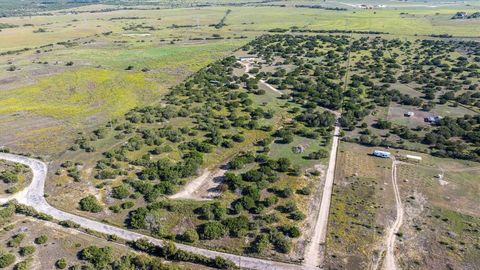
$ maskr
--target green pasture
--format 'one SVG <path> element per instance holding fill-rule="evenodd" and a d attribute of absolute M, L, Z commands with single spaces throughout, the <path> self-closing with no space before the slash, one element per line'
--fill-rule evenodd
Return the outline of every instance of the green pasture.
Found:
<path fill-rule="evenodd" d="M 0 114 L 5 115 L 24 111 L 44 116 L 48 116 L 68 120 L 82 120 L 87 117 L 99 114 L 106 114 L 112 116 L 120 116 L 131 108 L 144 103 L 149 103 L 166 90 L 160 88 L 151 81 L 147 80 L 144 74 L 138 73 L 117 72 L 101 69 L 83 69 L 66 72 L 41 79 L 37 84 L 13 90 L 0 92 Z"/>
<path fill-rule="evenodd" d="M 75 48 L 73 54 L 71 49 L 60 50 L 51 55 L 46 56 L 45 60 L 78 61 L 85 64 L 95 66 L 100 65 L 106 68 L 119 69 L 123 70 L 128 66 L 133 66 L 135 71 L 144 68 L 152 69 L 156 76 L 176 76 L 180 73 L 191 73 L 196 71 L 215 60 L 220 58 L 228 54 L 233 50 L 241 46 L 248 41 L 245 40 L 217 40 L 215 41 L 201 42 L 186 44 L 175 44 L 153 45 L 143 47 L 125 48 L 121 47 L 91 48 Z"/>

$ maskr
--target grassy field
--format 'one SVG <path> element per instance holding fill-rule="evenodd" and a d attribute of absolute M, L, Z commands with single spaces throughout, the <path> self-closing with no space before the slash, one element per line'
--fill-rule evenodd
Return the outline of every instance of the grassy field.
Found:
<path fill-rule="evenodd" d="M 3 91 L 0 114 L 10 114 L 15 112 L 24 111 L 46 116 L 63 119 L 72 119 L 77 120 L 100 113 L 105 113 L 113 117 L 122 115 L 128 109 L 153 99 L 163 92 L 156 89 L 154 84 L 147 81 L 143 73 L 120 73 L 107 70 L 81 69 L 42 79 L 35 85 L 8 91 Z"/>
<path fill-rule="evenodd" d="M 382 236 L 386 231 L 387 226 L 394 218 L 395 212 L 394 208 L 393 193 L 390 183 L 391 161 L 387 159 L 382 159 L 371 156 L 372 149 L 348 143 L 341 143 L 339 147 L 332 200 L 328 225 L 326 249 L 326 265 L 333 268 L 343 267 L 348 268 L 360 265 L 364 268 L 369 268 L 378 260 L 382 244 Z"/>
<path fill-rule="evenodd" d="M 479 163 L 450 159 L 437 158 L 421 154 L 423 160 L 419 163 L 408 163 L 399 167 L 398 175 L 401 192 L 405 207 L 406 217 L 400 230 L 399 253 L 404 254 L 400 258 L 399 262 L 403 269 L 429 269 L 433 267 L 442 267 L 449 265 L 454 268 L 463 269 L 473 268 L 479 263 L 478 250 L 478 235 L 477 231 L 480 224 L 480 213 L 478 208 L 480 189 L 480 185 L 478 181 Z M 420 154 L 402 151 L 398 154 Z"/>
<path fill-rule="evenodd" d="M 401 266 L 405 269 L 429 269 L 433 265 L 440 267 L 448 264 L 461 268 L 467 268 L 478 263 L 478 250 L 475 246 L 476 238 L 474 228 L 478 228 L 480 214 L 478 210 L 480 186 L 478 181 L 479 164 L 474 162 L 437 158 L 422 154 L 407 151 L 388 150 L 402 161 L 407 154 L 420 156 L 424 159 L 420 163 L 407 161 L 398 168 L 398 180 L 405 209 L 404 223 L 400 230 L 398 242 Z M 327 265 L 338 266 L 361 265 L 370 266 L 379 260 L 379 252 L 382 248 L 385 230 L 393 219 L 395 214 L 393 198 L 390 182 L 390 160 L 376 158 L 367 155 L 377 148 L 370 148 L 342 142 L 339 149 L 337 170 L 327 240 Z M 443 174 L 442 178 L 437 177 Z"/>

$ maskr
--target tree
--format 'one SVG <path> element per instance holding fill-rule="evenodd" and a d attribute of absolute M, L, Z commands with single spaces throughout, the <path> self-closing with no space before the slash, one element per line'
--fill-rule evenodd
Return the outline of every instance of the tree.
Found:
<path fill-rule="evenodd" d="M 80 200 L 79 205 L 80 205 L 80 209 L 84 211 L 88 211 L 94 213 L 102 212 L 103 208 L 99 203 L 95 196 L 91 195 L 88 196 Z"/>
<path fill-rule="evenodd" d="M 284 234 L 292 238 L 295 238 L 300 236 L 301 235 L 301 231 L 300 230 L 297 226 L 293 225 L 284 225 L 286 226 L 282 226 L 280 229 Z"/>
<path fill-rule="evenodd" d="M 308 158 L 311 159 L 317 160 L 322 158 L 326 158 L 328 156 L 328 152 L 327 150 L 322 148 L 315 152 L 310 152 L 312 153 L 308 154 Z"/>
<path fill-rule="evenodd" d="M 248 217 L 247 217 L 243 215 L 239 215 L 241 216 L 228 218 L 223 221 L 222 224 L 226 226 L 229 231 L 230 235 L 234 237 L 240 237 L 242 236 L 248 231 L 249 227 L 249 222 Z"/>
<path fill-rule="evenodd" d="M 34 253 L 36 249 L 34 246 L 24 246 L 26 247 L 21 247 L 19 250 L 19 254 L 22 256 L 26 256 L 30 255 Z"/>
<path fill-rule="evenodd" d="M 252 242 L 250 247 L 250 251 L 254 253 L 261 253 L 266 250 L 269 244 L 269 236 L 265 234 L 259 234 L 261 235 L 257 235 L 257 236 L 253 242 Z"/>
<path fill-rule="evenodd" d="M 304 220 L 306 218 L 305 214 L 304 214 L 301 212 L 297 210 L 298 211 L 294 211 L 287 217 L 290 219 L 300 221 L 300 220 Z"/>
<path fill-rule="evenodd" d="M 80 228 L 80 224 L 77 223 L 73 221 L 69 220 L 62 220 L 64 221 L 60 221 L 59 224 L 60 225 L 67 228 Z"/>
<path fill-rule="evenodd" d="M 121 185 L 112 189 L 112 197 L 118 199 L 124 199 L 128 197 L 130 193 L 127 185 Z"/>
<path fill-rule="evenodd" d="M 113 249 L 110 247 L 104 247 L 100 248 L 96 246 L 89 246 L 81 251 L 80 254 L 80 258 L 89 262 L 94 265 L 97 269 L 102 269 L 104 268 L 112 261 L 113 257 Z"/>
<path fill-rule="evenodd" d="M 14 270 L 27 270 L 29 269 L 29 265 L 31 260 L 25 260 L 23 261 L 22 261 L 18 263 L 14 266 Z"/>
<path fill-rule="evenodd" d="M 134 229 L 145 229 L 146 227 L 146 217 L 149 212 L 146 208 L 141 207 L 139 208 L 138 208 L 134 211 L 130 212 L 129 218 L 128 221 L 129 226 Z"/>
<path fill-rule="evenodd" d="M 224 225 L 223 226 L 220 222 L 215 221 L 209 222 L 203 224 L 198 227 L 197 231 L 201 240 L 209 240 L 218 239 L 226 235 L 227 231 L 227 230 Z"/>
<path fill-rule="evenodd" d="M 36 240 L 34 240 L 35 244 L 41 245 L 39 244 L 45 244 L 48 240 L 48 236 L 44 235 L 42 235 L 40 236 L 34 239 Z"/>
<path fill-rule="evenodd" d="M 281 137 L 282 139 L 282 143 L 287 144 L 291 143 L 292 141 L 293 143 L 294 137 L 292 133 L 285 132 L 287 133 L 283 133 Z"/>
<path fill-rule="evenodd" d="M 235 265 L 232 264 L 232 262 L 222 257 L 216 256 L 213 261 L 213 265 L 212 266 L 219 269 L 232 269 Z"/>
<path fill-rule="evenodd" d="M 157 246 L 156 246 L 147 239 L 146 238 L 142 238 L 137 240 L 136 240 L 129 243 L 133 248 L 147 253 L 155 253 L 157 249 Z"/>
<path fill-rule="evenodd" d="M 4 183 L 17 183 L 18 181 L 18 175 L 14 173 L 9 171 L 6 171 L 1 174 L 0 175 L 0 179 L 3 180 Z"/>
<path fill-rule="evenodd" d="M 20 233 L 15 235 L 7 242 L 8 247 L 18 247 L 26 236 L 26 234 L 24 233 Z"/>
<path fill-rule="evenodd" d="M 291 163 L 289 159 L 287 158 L 279 158 L 277 161 L 277 170 L 280 172 L 286 172 L 290 169 Z"/>
<path fill-rule="evenodd" d="M 198 231 L 196 231 L 192 229 L 188 229 L 183 233 L 182 238 L 182 240 L 191 243 L 193 243 L 199 240 L 199 236 L 197 232 Z"/>
<path fill-rule="evenodd" d="M 12 254 L 4 251 L 1 251 L 0 254 L 0 268 L 5 268 L 10 265 L 14 263 L 16 259 L 15 255 Z"/>
<path fill-rule="evenodd" d="M 292 247 L 291 242 L 280 232 L 275 229 L 274 229 L 270 232 L 269 239 L 270 237 L 270 242 L 274 245 L 276 250 L 281 253 L 289 253 Z"/>
<path fill-rule="evenodd" d="M 60 258 L 62 259 L 57 260 L 55 264 L 55 267 L 59 269 L 65 269 L 67 266 L 67 260 L 64 258 Z"/>
<path fill-rule="evenodd" d="M 162 249 L 162 254 L 165 258 L 166 259 L 170 259 L 168 258 L 174 257 L 177 251 L 177 247 L 176 246 L 173 242 L 169 241 L 165 241 L 163 246 Z"/>

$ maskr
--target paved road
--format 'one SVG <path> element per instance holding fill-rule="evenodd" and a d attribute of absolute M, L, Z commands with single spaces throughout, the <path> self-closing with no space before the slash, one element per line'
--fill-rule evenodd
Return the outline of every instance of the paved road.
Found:
<path fill-rule="evenodd" d="M 387 245 L 386 258 L 385 256 L 384 269 L 387 270 L 396 270 L 397 268 L 395 261 L 394 250 L 395 246 L 396 234 L 400 228 L 402 224 L 403 220 L 403 215 L 404 211 L 397 182 L 397 165 L 400 163 L 394 159 L 392 165 L 392 176 L 391 176 L 394 192 L 396 204 L 396 218 L 393 224 L 389 229 L 387 235 L 386 241 Z"/>
<path fill-rule="evenodd" d="M 59 220 L 70 220 L 79 224 L 84 228 L 94 230 L 106 234 L 115 235 L 126 240 L 136 240 L 141 238 L 145 238 L 157 245 L 162 246 L 162 240 L 147 236 L 134 232 L 92 220 L 59 210 L 49 205 L 44 196 L 44 186 L 47 175 L 47 165 L 42 161 L 35 159 L 17 155 L 4 153 L 0 153 L 0 159 L 23 164 L 29 166 L 33 173 L 33 178 L 31 184 L 23 190 L 9 197 L 0 198 L 0 203 L 5 203 L 12 199 L 16 199 L 20 203 L 34 207 L 38 211 L 48 214 Z M 213 251 L 181 244 L 176 244 L 179 249 L 196 253 L 212 258 L 218 256 L 231 260 L 240 267 L 252 269 L 275 269 L 296 270 L 303 269 L 310 270 L 310 268 L 298 265 L 260 259 Z"/>
<path fill-rule="evenodd" d="M 310 242 L 306 249 L 305 258 L 305 265 L 311 267 L 320 267 L 321 259 L 320 249 L 322 245 L 325 245 L 329 212 L 333 187 L 334 175 L 336 163 L 336 157 L 337 153 L 340 129 L 339 126 L 335 126 L 334 135 L 330 154 L 328 167 L 327 169 L 325 182 L 320 209 L 314 228 L 314 233 Z"/>

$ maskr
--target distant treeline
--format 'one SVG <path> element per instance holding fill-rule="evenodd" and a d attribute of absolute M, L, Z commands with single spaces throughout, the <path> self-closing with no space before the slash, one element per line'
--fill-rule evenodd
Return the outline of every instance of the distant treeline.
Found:
<path fill-rule="evenodd" d="M 340 11 L 346 11 L 349 10 L 345 8 L 333 7 L 327 7 L 320 5 L 295 5 L 296 8 L 304 8 L 321 9 L 327 10 Z"/>
<path fill-rule="evenodd" d="M 131 7 L 130 7 L 121 7 L 117 8 L 107 8 L 96 10 L 88 10 L 78 11 L 80 10 L 73 11 L 67 10 L 69 11 L 60 11 L 57 13 L 70 14 L 92 13 L 105 13 L 117 11 L 126 10 L 158 10 L 162 9 L 159 7 L 151 8 Z M 46 15 L 54 15 L 50 13 Z M 130 18 L 134 18 L 136 17 L 132 17 Z M 140 16 L 139 19 L 141 19 Z"/>
<path fill-rule="evenodd" d="M 453 38 L 453 36 L 449 34 L 431 34 L 428 36 L 432 37 L 441 38 Z"/>
<path fill-rule="evenodd" d="M 67 2 L 71 4 L 82 3 L 82 4 L 89 3 L 98 3 L 101 1 L 97 0 L 71 0 Z M 55 1 L 51 1 L 52 4 L 56 4 L 57 2 Z"/>
<path fill-rule="evenodd" d="M 19 53 L 31 50 L 31 48 L 22 48 L 24 49 L 13 50 L 4 52 L 0 52 L 0 56 L 10 55 Z"/>
<path fill-rule="evenodd" d="M 296 33 L 346 33 L 365 34 L 389 34 L 388 32 L 374 31 L 370 31 L 350 30 L 342 30 L 338 29 L 326 30 L 320 30 L 302 29 L 292 29 L 291 32 Z"/>
<path fill-rule="evenodd" d="M 170 29 L 183 28 L 192 28 L 198 26 L 196 25 L 189 24 L 183 25 L 172 24 L 172 25 L 168 27 L 166 27 Z"/>
<path fill-rule="evenodd" d="M 17 25 L 16 25 L 5 23 L 0 23 L 0 32 L 2 29 L 15 28 L 19 26 Z"/>
<path fill-rule="evenodd" d="M 227 39 L 245 39 L 249 37 L 245 36 L 241 36 L 227 37 L 216 36 L 213 36 L 211 37 L 204 38 L 198 37 L 191 38 L 188 40 L 210 40 Z"/>
<path fill-rule="evenodd" d="M 277 0 L 265 0 L 261 1 L 243 2 L 233 2 L 223 3 L 207 4 L 203 4 L 193 5 L 199 7 L 204 6 L 202 7 L 211 6 L 252 6 L 262 4 L 267 4 L 273 2 L 277 2 Z"/>
<path fill-rule="evenodd" d="M 50 43 L 48 44 L 42 45 L 37 47 L 31 48 L 28 47 L 20 49 L 7 51 L 4 52 L 0 52 L 0 56 L 10 55 L 17 54 L 28 51 L 33 50 L 45 48 L 54 46 L 54 44 Z M 77 42 L 73 42 L 69 40 L 67 41 L 63 41 L 55 43 L 58 45 L 62 45 L 66 47 L 71 47 L 76 46 L 79 44 Z"/>
<path fill-rule="evenodd" d="M 109 19 L 110 21 L 117 20 L 132 20 L 143 19 L 147 19 L 147 17 L 139 17 L 136 16 L 132 17 L 114 17 Z"/>

